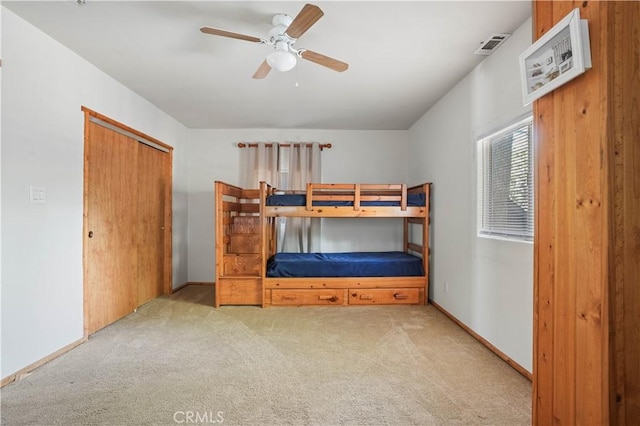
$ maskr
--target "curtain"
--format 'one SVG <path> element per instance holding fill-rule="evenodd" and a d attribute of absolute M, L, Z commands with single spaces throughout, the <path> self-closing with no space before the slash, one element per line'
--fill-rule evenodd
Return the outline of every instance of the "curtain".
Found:
<path fill-rule="evenodd" d="M 306 190 L 306 184 L 310 182 L 314 183 L 321 182 L 321 151 L 319 143 L 291 143 L 288 149 L 288 168 L 281 161 L 287 155 L 281 156 L 283 149 L 276 143 L 272 143 L 268 147 L 266 143 L 256 143 L 256 145 L 244 148 L 241 153 L 241 185 L 245 188 L 259 188 L 259 181 L 265 181 L 279 189 L 288 190 Z M 277 251 L 296 252 L 320 252 L 320 218 L 278 218 L 276 222 L 277 234 Z"/>
<path fill-rule="evenodd" d="M 288 189 L 299 190 L 306 190 L 306 183 L 321 182 L 321 152 L 319 143 L 307 143 L 292 144 L 289 150 Z M 320 218 L 287 218 L 282 226 L 284 228 L 281 251 L 288 252 L 320 252 Z"/>
<path fill-rule="evenodd" d="M 258 143 L 256 147 L 248 147 L 241 150 L 241 159 L 242 187 L 250 189 L 258 189 L 260 181 L 264 181 L 276 187 L 280 187 L 279 158 L 280 146 L 276 143 L 272 143 L 268 147 L 266 143 Z"/>

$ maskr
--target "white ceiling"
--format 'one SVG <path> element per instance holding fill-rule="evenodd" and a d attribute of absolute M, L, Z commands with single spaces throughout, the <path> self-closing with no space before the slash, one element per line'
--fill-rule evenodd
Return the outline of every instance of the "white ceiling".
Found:
<path fill-rule="evenodd" d="M 294 128 L 380 130 L 406 130 L 443 95 L 484 58 L 472 52 L 492 33 L 511 33 L 531 15 L 531 1 L 407 1 L 314 1 L 326 14 L 295 43 L 296 48 L 306 48 L 349 63 L 349 69 L 342 74 L 302 59 L 292 71 L 281 73 L 274 70 L 263 80 L 252 80 L 252 75 L 272 48 L 261 44 L 203 34 L 198 29 L 205 25 L 265 38 L 271 27 L 271 16 L 275 13 L 297 14 L 306 2 L 238 1 L 87 1 L 82 7 L 73 0 L 57 1 L 3 1 L 2 4 L 190 128 Z"/>

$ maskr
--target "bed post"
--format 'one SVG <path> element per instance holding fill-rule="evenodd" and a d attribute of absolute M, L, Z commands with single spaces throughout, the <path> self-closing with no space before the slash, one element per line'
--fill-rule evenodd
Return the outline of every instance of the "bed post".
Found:
<path fill-rule="evenodd" d="M 265 181 L 261 181 L 259 185 L 259 212 L 260 234 L 260 258 L 261 262 L 260 269 L 261 284 L 262 290 L 262 300 L 261 307 L 264 308 L 266 303 L 267 298 L 265 286 L 267 251 L 267 247 L 269 243 L 269 239 L 267 233 L 267 223 L 268 219 L 265 214 L 265 210 L 267 191 L 267 186 Z"/>
<path fill-rule="evenodd" d="M 216 236 L 215 239 L 215 259 L 214 259 L 216 271 L 214 279 L 214 304 L 215 308 L 220 308 L 220 278 L 222 275 L 224 247 L 224 224 L 223 199 L 222 188 L 224 183 L 216 180 L 214 184 L 215 200 L 215 229 Z M 222 217 L 218 217 L 219 214 Z"/>
<path fill-rule="evenodd" d="M 422 255 L 426 281 L 425 284 L 425 304 L 428 304 L 429 300 L 429 294 L 430 272 L 429 268 L 430 262 L 430 248 L 429 239 L 430 217 L 430 191 L 431 183 L 423 183 L 424 188 L 426 209 L 423 226 L 422 244 L 423 248 L 423 253 Z"/>
<path fill-rule="evenodd" d="M 403 217 L 403 250 L 406 254 L 408 252 L 409 242 L 409 218 L 405 217 L 404 219 Z"/>
<path fill-rule="evenodd" d="M 406 211 L 407 209 L 407 186 L 406 184 L 402 184 L 401 187 L 401 209 L 402 211 Z"/>

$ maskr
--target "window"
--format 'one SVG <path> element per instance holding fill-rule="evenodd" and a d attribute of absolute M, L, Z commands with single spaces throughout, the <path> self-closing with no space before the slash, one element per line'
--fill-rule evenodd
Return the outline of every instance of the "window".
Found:
<path fill-rule="evenodd" d="M 527 241 L 532 241 L 534 229 L 533 202 L 533 185 L 532 116 L 478 141 L 478 227 L 480 235 Z"/>

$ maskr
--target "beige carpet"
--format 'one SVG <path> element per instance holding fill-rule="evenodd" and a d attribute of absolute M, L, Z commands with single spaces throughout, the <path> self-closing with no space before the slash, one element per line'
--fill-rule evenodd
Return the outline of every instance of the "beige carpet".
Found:
<path fill-rule="evenodd" d="M 170 297 L 161 297 L 143 306 L 138 311 L 99 332 L 86 343 L 1 390 L 2 424 L 75 425 L 100 424 L 115 425 L 229 424 L 236 425 L 482 425 L 530 425 L 531 384 L 431 306 L 332 308 L 317 307 L 293 308 L 223 307 L 217 310 L 211 307 L 211 288 L 190 286 Z"/>

